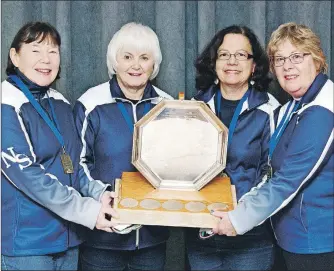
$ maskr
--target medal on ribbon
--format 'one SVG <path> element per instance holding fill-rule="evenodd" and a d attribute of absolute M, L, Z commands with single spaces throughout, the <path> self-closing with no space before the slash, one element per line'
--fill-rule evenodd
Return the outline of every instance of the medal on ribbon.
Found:
<path fill-rule="evenodd" d="M 63 152 L 60 156 L 61 161 L 63 169 L 65 174 L 73 174 L 74 172 L 73 164 L 71 159 L 69 155 L 65 152 L 65 150 L 63 147 Z"/>
<path fill-rule="evenodd" d="M 51 114 L 55 124 L 49 116 L 41 106 L 36 100 L 25 84 L 22 82 L 20 78 L 15 75 L 11 75 L 10 78 L 17 84 L 19 88 L 24 94 L 35 109 L 49 127 L 55 136 L 62 147 L 62 153 L 60 157 L 63 169 L 66 174 L 73 174 L 74 170 L 72 161 L 70 157 L 65 150 L 65 143 L 63 137 L 60 132 L 60 127 L 57 120 L 54 108 L 51 101 L 48 96 L 48 102 L 51 110 Z"/>
<path fill-rule="evenodd" d="M 271 179 L 273 175 L 273 170 L 271 165 L 269 164 L 268 163 L 268 167 L 266 175 L 267 176 L 267 180 Z"/>

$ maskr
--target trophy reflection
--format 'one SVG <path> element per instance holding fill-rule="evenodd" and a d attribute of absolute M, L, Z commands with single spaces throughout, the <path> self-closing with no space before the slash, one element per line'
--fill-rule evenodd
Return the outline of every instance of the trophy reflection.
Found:
<path fill-rule="evenodd" d="M 134 125 L 132 162 L 139 172 L 124 172 L 121 179 L 117 179 L 115 189 L 117 196 L 114 202 L 114 207 L 120 215 L 119 223 L 189 227 L 201 227 L 210 228 L 217 224 L 218 219 L 210 214 L 210 210 L 219 210 L 228 211 L 233 209 L 236 202 L 234 186 L 232 186 L 228 177 L 218 177 L 225 167 L 226 161 L 228 130 L 204 102 L 180 100 L 162 100 L 151 111 Z"/>

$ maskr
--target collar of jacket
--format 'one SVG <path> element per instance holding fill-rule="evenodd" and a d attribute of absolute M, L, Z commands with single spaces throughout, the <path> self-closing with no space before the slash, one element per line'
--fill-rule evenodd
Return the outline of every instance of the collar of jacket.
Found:
<path fill-rule="evenodd" d="M 311 85 L 301 100 L 301 104 L 304 105 L 309 103 L 314 100 L 327 81 L 328 80 L 328 76 L 326 74 L 320 73 L 315 77 L 315 78 Z"/>
<path fill-rule="evenodd" d="M 109 82 L 111 95 L 113 99 L 117 99 L 128 100 L 125 96 L 120 87 L 118 83 L 115 75 L 114 75 Z M 148 81 L 146 86 L 144 90 L 143 96 L 141 99 L 141 101 L 155 98 L 159 98 L 159 95 L 158 95 L 150 81 Z"/>
<path fill-rule="evenodd" d="M 250 93 L 247 100 L 242 109 L 242 112 L 246 109 L 251 110 L 269 101 L 269 97 L 267 93 L 268 92 L 263 92 L 257 91 L 252 88 L 251 87 L 250 92 Z M 194 97 L 195 100 L 204 101 L 205 103 L 209 103 L 212 98 L 213 100 L 216 93 L 219 89 L 217 85 L 212 85 L 210 88 L 205 91 L 204 90 L 200 90 Z M 247 107 L 245 108 L 245 107 L 246 102 L 247 103 Z"/>
<path fill-rule="evenodd" d="M 40 86 L 29 79 L 17 68 L 15 68 L 15 73 L 12 75 L 17 75 L 26 86 L 33 95 L 36 98 L 40 99 L 45 96 L 45 95 L 50 87 L 51 86 Z M 19 89 L 20 89 L 14 81 L 9 77 L 6 80 L 14 86 Z"/>

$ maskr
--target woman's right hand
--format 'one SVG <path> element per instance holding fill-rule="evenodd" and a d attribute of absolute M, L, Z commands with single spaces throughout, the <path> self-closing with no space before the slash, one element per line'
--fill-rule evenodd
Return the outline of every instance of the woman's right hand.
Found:
<path fill-rule="evenodd" d="M 98 216 L 95 227 L 100 230 L 102 230 L 108 232 L 113 232 L 112 227 L 119 225 L 119 224 L 112 219 L 110 218 L 118 218 L 119 216 L 116 210 L 111 207 L 110 200 L 101 200 L 102 204 L 99 215 Z M 107 193 L 111 193 L 109 192 L 104 192 Z"/>

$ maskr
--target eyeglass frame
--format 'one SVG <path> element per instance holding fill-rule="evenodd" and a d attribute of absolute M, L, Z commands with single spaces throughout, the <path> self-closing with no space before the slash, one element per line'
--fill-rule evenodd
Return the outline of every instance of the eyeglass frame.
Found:
<path fill-rule="evenodd" d="M 275 58 L 279 56 L 272 56 L 271 57 L 271 63 L 272 61 L 274 67 L 281 67 L 284 66 L 286 59 L 289 59 L 290 63 L 295 64 L 299 64 L 303 62 L 304 61 L 304 57 L 307 55 L 311 55 L 311 53 L 293 53 L 287 57 L 280 56 L 279 57 L 283 58 L 283 63 L 282 65 L 278 65 L 278 66 L 275 64 Z M 300 55 L 302 56 L 302 60 L 301 61 L 296 63 L 292 62 L 291 57 L 292 56 L 294 55 Z"/>
<path fill-rule="evenodd" d="M 229 58 L 227 59 L 223 59 L 219 58 L 219 51 L 217 53 L 217 60 L 223 60 L 227 61 L 230 60 L 232 55 L 234 56 L 236 60 L 241 61 L 246 61 L 250 59 L 254 58 L 254 55 L 249 53 L 248 52 L 243 50 L 239 50 L 237 51 L 233 54 L 226 50 L 224 50 L 220 51 L 221 52 L 225 52 L 229 54 Z M 242 52 L 246 54 L 247 54 L 247 58 L 245 59 L 241 59 L 241 60 L 237 58 L 236 54 Z"/>

